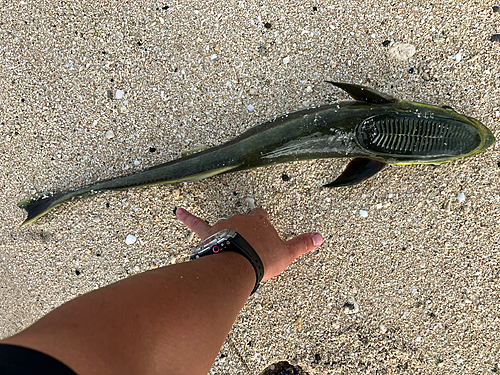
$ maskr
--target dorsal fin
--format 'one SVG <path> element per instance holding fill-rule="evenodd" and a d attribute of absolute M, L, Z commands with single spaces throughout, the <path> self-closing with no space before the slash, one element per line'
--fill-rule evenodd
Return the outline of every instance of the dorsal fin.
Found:
<path fill-rule="evenodd" d="M 332 84 L 347 92 L 353 99 L 373 104 L 383 104 L 394 103 L 399 100 L 387 94 L 382 93 L 374 89 L 365 86 L 353 84 L 337 82 L 329 81 L 325 81 Z"/>

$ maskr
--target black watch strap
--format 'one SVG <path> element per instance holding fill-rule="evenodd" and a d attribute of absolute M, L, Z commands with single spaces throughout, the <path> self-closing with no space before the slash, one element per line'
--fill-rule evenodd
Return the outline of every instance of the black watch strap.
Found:
<path fill-rule="evenodd" d="M 235 244 L 237 248 L 235 250 L 247 258 L 252 265 L 255 271 L 256 275 L 256 283 L 254 288 L 251 294 L 255 293 L 258 287 L 264 276 L 264 266 L 258 254 L 246 240 L 240 235 L 237 232 L 236 235 L 231 241 Z"/>

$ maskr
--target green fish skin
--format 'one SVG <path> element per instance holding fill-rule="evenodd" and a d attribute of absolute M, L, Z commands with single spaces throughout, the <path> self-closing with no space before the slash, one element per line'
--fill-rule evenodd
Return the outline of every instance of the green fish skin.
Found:
<path fill-rule="evenodd" d="M 329 82 L 348 93 L 354 100 L 302 110 L 281 116 L 251 128 L 239 136 L 224 144 L 132 174 L 103 181 L 73 190 L 35 194 L 18 203 L 19 207 L 27 211 L 28 215 L 23 225 L 33 222 L 66 201 L 110 190 L 119 190 L 161 184 L 196 181 L 216 175 L 286 162 L 324 158 L 354 158 L 335 181 L 325 186 L 329 187 L 348 186 L 359 183 L 373 176 L 390 164 L 439 164 L 475 154 L 485 150 L 496 141 L 489 129 L 475 119 L 460 114 L 448 107 L 438 107 L 420 103 L 399 100 L 370 88 L 359 85 L 336 82 Z"/>

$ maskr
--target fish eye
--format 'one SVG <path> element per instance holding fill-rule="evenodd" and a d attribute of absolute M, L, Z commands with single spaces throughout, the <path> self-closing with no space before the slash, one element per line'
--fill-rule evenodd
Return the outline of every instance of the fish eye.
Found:
<path fill-rule="evenodd" d="M 442 108 L 447 110 L 455 112 L 455 110 L 451 107 L 447 105 L 443 106 L 442 107 Z"/>

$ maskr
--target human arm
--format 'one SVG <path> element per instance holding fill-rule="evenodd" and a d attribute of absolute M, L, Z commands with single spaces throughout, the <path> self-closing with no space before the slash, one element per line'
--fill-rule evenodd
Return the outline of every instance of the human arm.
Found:
<path fill-rule="evenodd" d="M 193 261 L 169 266 L 142 273 L 81 296 L 59 307 L 20 333 L 1 342 L 33 348 L 50 355 L 66 364 L 80 374 L 135 374 L 139 373 L 156 374 L 206 374 L 255 284 L 255 272 L 251 264 L 240 253 L 226 252 Z M 280 273 L 297 257 L 321 244 L 321 236 L 317 237 L 318 241 L 314 246 L 312 234 L 303 235 L 286 242 L 282 241 L 269 221 L 267 213 L 261 209 L 254 209 L 250 215 L 236 215 L 213 226 L 179 208 L 177 217 L 203 239 L 222 229 L 233 229 L 245 238 L 260 256 L 264 264 L 264 281 Z"/>

